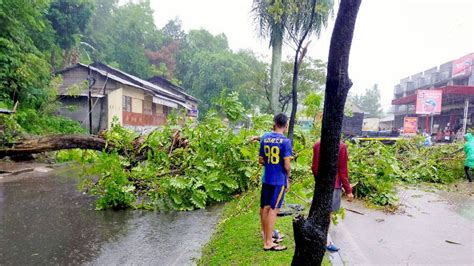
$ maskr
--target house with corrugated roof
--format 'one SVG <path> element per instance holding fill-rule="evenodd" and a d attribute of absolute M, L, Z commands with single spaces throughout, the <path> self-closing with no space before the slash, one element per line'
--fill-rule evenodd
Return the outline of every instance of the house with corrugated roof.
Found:
<path fill-rule="evenodd" d="M 60 115 L 68 117 L 81 123 L 83 127 L 94 133 L 110 128 L 114 117 L 123 126 L 139 131 L 157 127 L 165 124 L 170 113 L 175 112 L 193 119 L 197 117 L 198 100 L 185 92 L 180 88 L 169 83 L 156 84 L 101 63 L 96 63 L 89 65 L 79 63 L 56 73 L 62 76 L 63 81 L 59 88 L 58 96 L 62 106 L 59 111 Z"/>

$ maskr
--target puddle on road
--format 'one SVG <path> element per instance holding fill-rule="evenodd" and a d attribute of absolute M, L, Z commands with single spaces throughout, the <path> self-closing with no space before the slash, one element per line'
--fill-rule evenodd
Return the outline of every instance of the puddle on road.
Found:
<path fill-rule="evenodd" d="M 187 212 L 178 212 L 162 213 L 142 211 L 94 211 L 94 199 L 77 191 L 74 179 L 66 172 L 59 174 L 57 170 L 53 172 L 29 174 L 28 178 L 12 178 L 10 182 L 3 178 L 0 182 L 0 234 L 2 238 L 0 242 L 0 264 L 15 265 L 70 264 L 158 264 L 162 265 L 179 264 L 192 264 L 191 258 L 200 256 L 200 248 L 210 237 L 220 212 L 221 207 L 212 207 L 206 210 Z"/>

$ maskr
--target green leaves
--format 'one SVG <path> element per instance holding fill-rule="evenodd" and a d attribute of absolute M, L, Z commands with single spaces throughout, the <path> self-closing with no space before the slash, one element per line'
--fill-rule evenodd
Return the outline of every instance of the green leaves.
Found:
<path fill-rule="evenodd" d="M 181 129 L 168 125 L 148 135 L 139 149 L 147 152 L 147 160 L 138 163 L 135 158 L 128 156 L 119 156 L 117 152 L 109 154 L 104 152 L 99 156 L 83 182 L 84 187 L 99 197 L 97 204 L 98 209 L 111 208 L 130 208 L 190 210 L 204 207 L 214 202 L 220 202 L 228 200 L 235 194 L 246 190 L 252 184 L 255 177 L 257 166 L 258 143 L 247 143 L 248 136 L 257 135 L 256 131 L 243 129 L 240 134 L 234 134 L 232 128 L 227 126 L 220 118 L 213 113 L 209 113 L 200 124 L 194 125 L 187 123 Z M 121 151 L 134 146 L 136 135 L 115 123 L 111 130 L 104 135 L 108 143 L 113 143 L 117 150 Z M 94 182 L 96 175 L 100 176 L 98 182 Z"/>
<path fill-rule="evenodd" d="M 463 176 L 462 169 L 463 153 L 453 153 L 461 147 L 457 144 L 437 146 L 427 148 L 416 145 L 417 140 L 402 140 L 391 146 L 385 145 L 379 142 L 360 143 L 350 146 L 349 157 L 350 155 L 349 167 L 351 182 L 357 182 L 358 184 L 354 190 L 357 197 L 365 198 L 375 205 L 384 206 L 396 206 L 398 202 L 395 189 L 396 184 L 400 182 L 413 183 L 427 182 L 434 183 L 450 183 L 458 179 Z"/>
<path fill-rule="evenodd" d="M 236 92 L 231 92 L 231 93 L 227 95 L 225 90 L 223 90 L 220 97 L 216 102 L 217 107 L 221 109 L 221 110 L 225 115 L 231 122 L 235 122 L 241 118 L 245 111 L 244 107 L 243 106 L 239 101 L 239 94 Z"/>
<path fill-rule="evenodd" d="M 47 17 L 56 33 L 56 42 L 62 49 L 67 50 L 77 45 L 81 35 L 85 30 L 88 25 L 92 13 L 93 7 L 91 0 L 53 0 L 48 11 Z"/>

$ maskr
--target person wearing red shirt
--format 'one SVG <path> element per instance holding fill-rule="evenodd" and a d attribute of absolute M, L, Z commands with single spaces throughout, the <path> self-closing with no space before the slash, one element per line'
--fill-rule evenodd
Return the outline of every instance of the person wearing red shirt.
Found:
<path fill-rule="evenodd" d="M 348 158 L 347 145 L 340 141 L 339 149 L 338 166 L 336 177 L 336 181 L 333 196 L 331 208 L 331 212 L 335 212 L 340 209 L 342 192 L 342 187 L 347 195 L 347 199 L 350 203 L 354 197 L 352 193 L 352 189 L 349 182 L 348 167 Z M 318 172 L 320 153 L 320 141 L 317 141 L 313 148 L 312 172 L 317 178 Z M 327 248 L 330 251 L 338 251 L 339 249 L 332 243 L 328 243 Z"/>

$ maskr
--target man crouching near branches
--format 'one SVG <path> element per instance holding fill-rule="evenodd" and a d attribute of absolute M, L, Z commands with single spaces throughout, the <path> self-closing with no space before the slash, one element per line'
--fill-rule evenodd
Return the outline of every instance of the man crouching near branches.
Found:
<path fill-rule="evenodd" d="M 284 134 L 288 128 L 288 118 L 285 114 L 282 113 L 275 115 L 274 120 L 273 131 L 269 133 L 265 133 L 262 137 L 254 137 L 253 140 L 260 140 L 259 163 L 264 166 L 264 170 L 262 186 L 260 208 L 261 206 L 260 216 L 263 233 L 264 244 L 263 249 L 266 251 L 280 251 L 288 249 L 285 246 L 274 243 L 273 237 L 274 235 L 273 231 L 278 213 L 284 199 L 285 194 L 289 188 L 289 179 L 291 171 L 290 162 L 292 154 L 292 148 L 290 140 L 286 138 Z"/>

